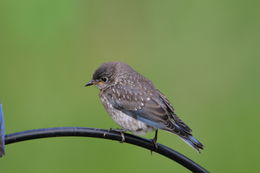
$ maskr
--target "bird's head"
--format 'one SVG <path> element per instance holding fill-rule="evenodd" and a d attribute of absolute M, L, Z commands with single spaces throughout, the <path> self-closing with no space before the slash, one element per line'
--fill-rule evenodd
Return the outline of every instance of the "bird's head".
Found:
<path fill-rule="evenodd" d="M 109 62 L 103 64 L 95 71 L 93 75 L 92 80 L 85 84 L 85 86 L 89 86 L 93 85 L 97 86 L 100 90 L 105 89 L 110 86 L 116 83 L 120 77 L 121 74 L 124 74 L 130 69 L 128 68 L 132 69 L 128 65 L 120 62 Z"/>

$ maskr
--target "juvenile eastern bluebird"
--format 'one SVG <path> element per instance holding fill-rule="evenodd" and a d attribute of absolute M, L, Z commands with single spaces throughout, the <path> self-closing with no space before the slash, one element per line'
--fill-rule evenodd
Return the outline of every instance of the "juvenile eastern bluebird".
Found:
<path fill-rule="evenodd" d="M 115 122 L 125 130 L 139 135 L 154 130 L 156 131 L 153 141 L 155 143 L 157 139 L 157 133 L 158 129 L 166 130 L 177 135 L 194 148 L 199 151 L 203 149 L 203 145 L 196 139 L 192 135 L 192 131 L 175 113 L 174 109 L 167 98 L 157 89 L 153 86 L 152 82 L 134 70 L 127 64 L 119 62 L 109 62 L 103 64 L 94 72 L 92 80 L 84 86 L 89 86 L 93 85 L 97 86 L 100 90 L 99 96 L 105 108 Z"/>

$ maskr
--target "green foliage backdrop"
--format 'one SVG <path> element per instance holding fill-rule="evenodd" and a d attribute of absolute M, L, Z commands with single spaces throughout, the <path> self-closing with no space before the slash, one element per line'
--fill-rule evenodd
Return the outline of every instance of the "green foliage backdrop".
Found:
<path fill-rule="evenodd" d="M 85 88 L 84 84 L 90 79 L 93 72 L 101 63 L 109 61 L 124 61 L 154 82 L 157 87 L 168 96 L 180 117 L 192 128 L 196 137 L 206 146 L 202 154 L 198 154 L 177 137 L 166 132 L 159 132 L 159 142 L 169 146 L 186 155 L 212 172 L 259 172 L 259 121 L 260 75 L 259 44 L 260 35 L 259 6 L 258 1 L 228 1 L 224 0 L 216 1 L 180 1 L 130 0 L 126 1 L 112 0 L 52 0 L 1 0 L 0 5 L 0 16 L 1 20 L 0 35 L 0 101 L 3 105 L 6 124 L 6 132 L 9 133 L 38 128 L 64 126 L 81 126 L 103 128 L 117 127 L 104 110 L 97 96 L 99 91 L 95 88 Z M 122 172 L 126 173 L 139 172 L 189 172 L 174 162 L 155 154 L 150 155 L 149 151 L 118 142 L 87 138 L 52 138 L 13 144 L 6 147 L 6 156 L 0 160 L 0 173 L 6 173 L 87 172 Z M 151 138 L 153 134 L 148 134 L 146 138 Z"/>

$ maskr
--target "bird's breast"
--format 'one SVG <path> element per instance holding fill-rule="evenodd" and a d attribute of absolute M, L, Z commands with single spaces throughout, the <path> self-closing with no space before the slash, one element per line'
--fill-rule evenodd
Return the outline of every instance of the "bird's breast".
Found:
<path fill-rule="evenodd" d="M 128 130 L 136 134 L 141 135 L 153 130 L 153 128 L 142 122 L 131 117 L 119 110 L 114 108 L 109 98 L 102 94 L 100 96 L 101 101 L 104 106 L 106 110 L 111 116 L 114 121 L 120 126 L 123 128 Z"/>

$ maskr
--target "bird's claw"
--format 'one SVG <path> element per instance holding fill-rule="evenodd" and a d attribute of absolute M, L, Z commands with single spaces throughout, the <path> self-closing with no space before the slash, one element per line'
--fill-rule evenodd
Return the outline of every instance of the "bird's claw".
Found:
<path fill-rule="evenodd" d="M 153 144 L 154 148 L 153 150 L 150 150 L 152 156 L 153 151 L 159 150 L 158 149 L 158 144 L 157 144 L 155 139 L 151 139 L 151 143 Z"/>
<path fill-rule="evenodd" d="M 126 141 L 125 140 L 124 132 L 120 132 L 122 138 L 120 142 L 122 143 Z"/>
<path fill-rule="evenodd" d="M 125 129 L 116 129 L 110 128 L 110 132 L 111 131 L 119 132 L 121 136 L 121 138 L 122 138 L 120 142 L 122 143 L 125 142 L 125 137 L 124 132 L 128 131 Z"/>
<path fill-rule="evenodd" d="M 155 149 L 157 150 L 158 148 L 158 144 L 157 144 L 155 139 L 152 139 L 151 141 L 153 144 Z"/>
<path fill-rule="evenodd" d="M 152 142 L 154 147 L 154 151 L 158 150 L 158 146 L 156 142 L 157 142 L 158 130 L 157 128 L 155 131 L 155 135 L 153 139 L 151 139 L 151 143 Z M 151 155 L 153 151 L 151 149 Z"/>

